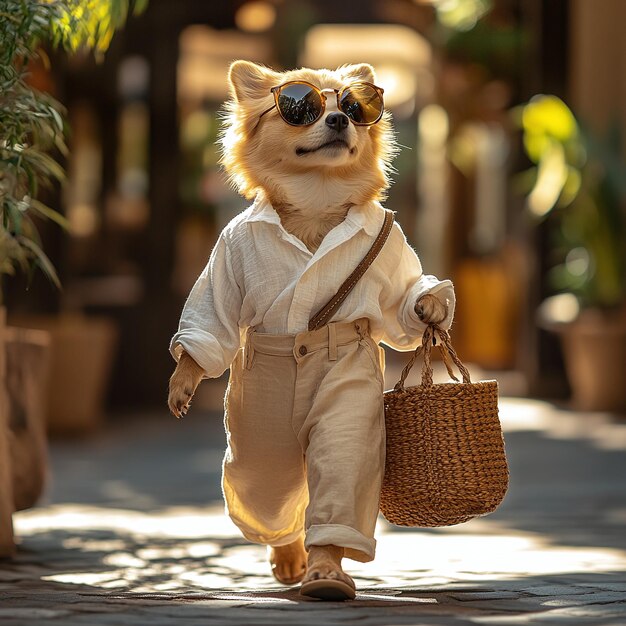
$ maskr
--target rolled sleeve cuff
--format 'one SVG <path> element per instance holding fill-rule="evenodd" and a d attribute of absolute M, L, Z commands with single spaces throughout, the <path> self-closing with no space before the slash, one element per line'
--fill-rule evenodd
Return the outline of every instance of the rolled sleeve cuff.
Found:
<path fill-rule="evenodd" d="M 208 332 L 197 329 L 181 330 L 174 335 L 170 343 L 170 352 L 175 360 L 179 360 L 183 350 L 189 354 L 204 371 L 205 378 L 216 378 L 222 375 L 229 365 L 225 363 L 224 352 L 222 348 L 214 336 Z"/>
<path fill-rule="evenodd" d="M 423 275 L 412 287 L 405 301 L 403 309 L 401 313 L 402 321 L 407 327 L 422 334 L 427 325 L 420 320 L 415 310 L 415 304 L 421 297 L 427 294 L 435 295 L 448 306 L 448 313 L 445 319 L 438 325 L 447 331 L 451 327 L 454 316 L 455 306 L 455 296 L 453 284 L 450 280 L 445 280 L 441 281 L 434 276 L 430 275 Z"/>

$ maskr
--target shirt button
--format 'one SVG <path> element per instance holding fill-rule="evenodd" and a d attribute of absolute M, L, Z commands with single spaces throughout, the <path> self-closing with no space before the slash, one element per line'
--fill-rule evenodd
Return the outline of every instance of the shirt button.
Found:
<path fill-rule="evenodd" d="M 301 345 L 298 351 L 301 356 L 305 356 L 307 353 L 307 349 L 305 345 Z"/>

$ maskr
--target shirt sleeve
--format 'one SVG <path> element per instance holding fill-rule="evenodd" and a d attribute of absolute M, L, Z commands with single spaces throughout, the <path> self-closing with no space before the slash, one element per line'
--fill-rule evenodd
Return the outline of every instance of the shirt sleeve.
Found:
<path fill-rule="evenodd" d="M 212 378 L 219 377 L 231 364 L 240 345 L 240 332 L 238 324 L 242 305 L 242 294 L 233 272 L 230 250 L 223 232 L 219 238 L 212 252 L 205 268 L 198 278 L 187 299 L 180 319 L 178 331 L 173 337 L 170 343 L 170 352 L 177 361 L 184 349 L 205 371 L 205 377 Z"/>
<path fill-rule="evenodd" d="M 436 276 L 424 274 L 420 260 L 400 229 L 403 243 L 398 266 L 394 270 L 391 290 L 383 304 L 383 313 L 385 321 L 385 335 L 382 340 L 386 344 L 397 350 L 412 350 L 421 342 L 422 335 L 427 325 L 420 320 L 415 311 L 415 305 L 418 299 L 427 294 L 435 295 L 448 306 L 448 314 L 440 325 L 444 329 L 449 330 L 454 316 L 455 302 L 455 296 L 453 284 L 450 280 L 439 280 Z"/>

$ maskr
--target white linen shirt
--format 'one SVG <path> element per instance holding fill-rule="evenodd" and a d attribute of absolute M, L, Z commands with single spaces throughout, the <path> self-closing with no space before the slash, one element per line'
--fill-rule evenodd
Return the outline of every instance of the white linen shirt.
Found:
<path fill-rule="evenodd" d="M 230 366 L 250 327 L 259 332 L 275 334 L 295 334 L 307 331 L 310 318 L 333 297 L 342 283 L 368 252 L 384 221 L 384 209 L 377 201 L 352 207 L 344 220 L 326 235 L 317 251 L 313 253 L 297 238 L 285 230 L 275 209 L 260 196 L 249 208 L 234 218 L 222 231 L 206 266 L 193 287 L 182 311 L 178 331 L 171 340 L 170 351 L 177 360 L 184 349 L 204 369 L 206 377 L 218 377 Z M 454 312 L 455 298 L 452 282 L 423 274 L 421 263 L 398 224 L 394 223 L 391 233 L 381 252 L 336 312 L 332 320 L 347 322 L 365 317 L 369 319 L 372 338 L 401 351 L 415 349 L 426 326 L 419 319 L 414 309 L 415 302 L 426 293 L 434 293 L 449 306 L 447 318 L 441 325 L 450 328 Z"/>

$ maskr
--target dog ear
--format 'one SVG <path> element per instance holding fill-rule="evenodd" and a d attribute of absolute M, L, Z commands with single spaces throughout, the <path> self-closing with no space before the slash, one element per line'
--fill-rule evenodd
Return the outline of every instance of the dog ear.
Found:
<path fill-rule="evenodd" d="M 368 64 L 365 63 L 361 64 L 344 66 L 341 70 L 344 78 L 350 80 L 350 82 L 364 81 L 365 82 L 375 83 L 376 77 L 374 68 Z"/>
<path fill-rule="evenodd" d="M 235 99 L 239 102 L 250 99 L 256 99 L 269 95 L 269 90 L 274 86 L 279 84 L 278 74 L 267 68 L 248 61 L 238 60 L 231 64 L 228 77 L 232 93 Z"/>

